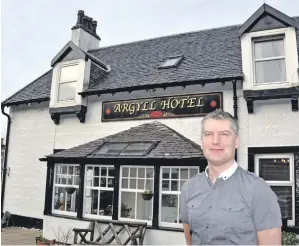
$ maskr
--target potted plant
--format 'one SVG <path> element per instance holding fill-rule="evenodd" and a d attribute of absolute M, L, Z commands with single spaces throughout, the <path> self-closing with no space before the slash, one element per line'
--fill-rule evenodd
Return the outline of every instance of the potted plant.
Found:
<path fill-rule="evenodd" d="M 146 189 L 142 194 L 143 199 L 146 200 L 151 200 L 154 194 L 153 193 L 151 189 Z"/>
<path fill-rule="evenodd" d="M 53 245 L 55 244 L 55 240 L 49 240 L 45 238 L 41 235 L 37 237 L 36 238 L 36 245 Z"/>
<path fill-rule="evenodd" d="M 299 245 L 299 239 L 297 238 L 295 233 L 283 231 L 282 234 L 282 245 Z"/>

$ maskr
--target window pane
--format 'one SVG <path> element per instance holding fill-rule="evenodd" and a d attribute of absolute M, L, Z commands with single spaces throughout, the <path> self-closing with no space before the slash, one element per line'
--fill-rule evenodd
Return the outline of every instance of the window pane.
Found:
<path fill-rule="evenodd" d="M 153 178 L 153 174 L 154 170 L 153 168 L 146 168 L 146 177 L 149 178 Z"/>
<path fill-rule="evenodd" d="M 161 216 L 161 220 L 162 222 L 177 223 L 178 209 L 178 195 L 168 195 L 162 194 L 162 201 Z"/>
<path fill-rule="evenodd" d="M 67 177 L 67 184 L 69 185 L 73 185 L 73 176 L 69 175 Z"/>
<path fill-rule="evenodd" d="M 128 188 L 128 179 L 122 179 L 122 188 Z"/>
<path fill-rule="evenodd" d="M 132 143 L 119 155 L 142 155 L 150 148 L 152 144 L 150 143 L 136 143 L 132 144 Z"/>
<path fill-rule="evenodd" d="M 108 216 L 112 216 L 112 209 L 113 195 L 113 191 L 100 191 L 100 209 L 99 214 L 101 215 Z"/>
<path fill-rule="evenodd" d="M 293 200 L 292 193 L 292 187 L 290 186 L 271 186 L 272 190 L 276 193 L 281 210 L 282 216 L 282 218 L 288 219 L 292 219 L 292 198 Z"/>
<path fill-rule="evenodd" d="M 107 183 L 107 181 L 106 177 L 102 178 L 101 179 L 101 187 L 106 187 Z M 95 185 L 94 184 L 94 186 L 95 186 Z"/>
<path fill-rule="evenodd" d="M 67 166 L 61 166 L 61 170 L 60 168 L 62 174 L 67 174 Z"/>
<path fill-rule="evenodd" d="M 163 168 L 163 173 L 162 178 L 165 179 L 169 179 L 170 177 L 170 169 L 168 168 Z"/>
<path fill-rule="evenodd" d="M 146 189 L 151 189 L 152 191 L 154 187 L 153 186 L 153 180 L 146 180 Z"/>
<path fill-rule="evenodd" d="M 130 168 L 130 177 L 132 177 L 136 178 L 137 176 L 137 168 Z"/>
<path fill-rule="evenodd" d="M 267 181 L 290 181 L 290 161 L 288 158 L 284 158 L 276 159 L 270 158 L 272 159 L 260 159 L 259 162 L 259 176 L 266 180 Z"/>
<path fill-rule="evenodd" d="M 141 220 L 151 220 L 152 218 L 152 200 L 147 201 L 143 199 L 141 193 L 137 194 L 137 208 L 136 219 Z"/>
<path fill-rule="evenodd" d="M 99 167 L 94 167 L 94 176 L 99 176 Z"/>
<path fill-rule="evenodd" d="M 178 185 L 179 181 L 171 181 L 171 190 L 174 191 L 178 191 Z"/>
<path fill-rule="evenodd" d="M 98 190 L 86 189 L 85 194 L 85 213 L 88 214 L 93 214 L 97 215 L 98 213 Z"/>
<path fill-rule="evenodd" d="M 55 187 L 54 202 L 54 209 L 56 209 L 62 211 L 76 212 L 76 205 L 78 189 L 77 189 L 72 193 L 68 193 L 66 192 L 66 188 L 62 187 Z"/>
<path fill-rule="evenodd" d="M 114 178 L 108 178 L 108 187 L 113 187 L 114 184 L 113 180 L 114 182 Z"/>
<path fill-rule="evenodd" d="M 121 215 L 119 215 L 123 218 L 128 218 L 135 219 L 135 195 L 137 194 L 130 192 L 122 192 L 121 197 Z"/>
<path fill-rule="evenodd" d="M 76 82 L 69 82 L 67 83 L 59 83 L 59 87 L 58 100 L 60 101 L 73 100 L 75 99 L 76 91 Z"/>
<path fill-rule="evenodd" d="M 277 59 L 279 60 L 259 61 L 255 63 L 256 83 L 277 82 L 286 81 L 286 77 L 285 60 L 283 59 Z"/>
<path fill-rule="evenodd" d="M 163 180 L 162 183 L 162 191 L 169 191 L 170 185 L 169 187 L 169 182 L 171 181 L 168 180 Z"/>
<path fill-rule="evenodd" d="M 179 169 L 177 168 L 172 168 L 171 171 L 171 178 L 174 179 L 178 179 L 179 177 Z"/>
<path fill-rule="evenodd" d="M 188 169 L 183 169 L 179 170 L 181 171 L 180 175 L 180 179 L 188 179 Z"/>
<path fill-rule="evenodd" d="M 136 189 L 136 179 L 130 179 L 130 187 L 128 188 L 132 189 Z"/>
<path fill-rule="evenodd" d="M 145 178 L 145 168 L 138 168 L 138 177 L 141 178 Z"/>
<path fill-rule="evenodd" d="M 187 180 L 181 180 L 180 183 L 180 190 L 181 190 L 183 186 L 186 181 Z"/>
<path fill-rule="evenodd" d="M 106 143 L 93 155 L 109 154 L 114 155 L 118 155 L 127 145 L 126 143 Z"/>
<path fill-rule="evenodd" d="M 107 167 L 101 167 L 101 175 L 102 177 L 106 177 L 107 175 Z"/>
<path fill-rule="evenodd" d="M 276 40 L 259 42 L 255 42 L 255 57 L 256 59 L 265 58 L 275 57 L 280 56 L 284 56 L 284 43 L 283 39 L 279 39 L 281 40 Z"/>
<path fill-rule="evenodd" d="M 128 167 L 123 167 L 122 170 L 122 177 L 128 177 L 128 172 L 129 174 Z"/>
<path fill-rule="evenodd" d="M 63 67 L 61 68 L 60 73 L 60 81 L 72 81 L 77 80 L 78 76 L 78 65 L 70 65 L 72 66 Z"/>
<path fill-rule="evenodd" d="M 108 170 L 108 176 L 113 177 L 114 177 L 114 168 L 113 167 L 109 167 Z"/>
<path fill-rule="evenodd" d="M 143 179 L 139 179 L 138 182 L 138 187 L 136 188 L 140 189 L 144 189 L 145 180 Z"/>

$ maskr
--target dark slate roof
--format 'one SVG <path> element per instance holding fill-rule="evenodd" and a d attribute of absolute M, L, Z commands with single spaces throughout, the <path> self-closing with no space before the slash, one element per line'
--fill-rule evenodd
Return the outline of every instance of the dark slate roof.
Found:
<path fill-rule="evenodd" d="M 230 26 L 174 35 L 136 42 L 112 46 L 89 51 L 89 53 L 111 67 L 111 71 L 107 74 L 100 72 L 98 67 L 94 64 L 92 64 L 89 88 L 84 93 L 102 93 L 137 87 L 146 86 L 158 87 L 160 85 L 168 85 L 175 83 L 197 81 L 208 81 L 222 80 L 236 78 L 242 78 L 242 68 L 240 38 L 239 39 L 238 32 L 241 25 Z M 50 97 L 51 75 L 47 74 L 36 80 L 23 90 L 18 92 L 3 102 L 7 106 L 12 103 L 41 98 Z M 183 55 L 184 59 L 177 68 L 163 69 L 158 69 L 159 65 L 169 56 L 174 56 L 177 55 Z M 298 55 L 299 53 L 299 30 L 297 30 L 297 37 Z M 292 18 L 299 24 L 299 17 Z"/>
<path fill-rule="evenodd" d="M 157 121 L 146 123 L 112 135 L 87 143 L 53 154 L 46 156 L 52 158 L 80 158 L 84 157 L 91 158 L 111 158 L 111 155 L 94 156 L 92 153 L 101 147 L 106 142 L 133 142 L 152 141 L 158 143 L 155 148 L 150 151 L 148 155 L 142 156 L 136 156 L 139 158 L 156 158 L 179 159 L 186 158 L 203 157 L 202 151 L 200 146 L 169 127 Z M 124 156 L 113 156 L 113 158 L 124 158 Z"/>

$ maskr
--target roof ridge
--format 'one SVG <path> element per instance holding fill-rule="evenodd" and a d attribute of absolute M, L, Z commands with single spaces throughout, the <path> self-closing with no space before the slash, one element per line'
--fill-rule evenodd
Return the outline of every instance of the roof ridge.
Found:
<path fill-rule="evenodd" d="M 102 48 L 92 49 L 91 49 L 86 52 L 94 52 L 105 49 L 122 46 L 133 44 L 135 44 L 149 41 L 156 40 L 160 39 L 173 37 L 175 36 L 186 35 L 194 33 L 206 32 L 209 31 L 221 29 L 236 27 L 241 27 L 244 23 L 242 24 L 235 24 L 218 27 L 213 27 L 199 30 L 186 32 L 179 33 L 166 35 L 157 37 L 149 38 L 127 42 L 122 43 L 118 44 L 111 45 L 100 47 Z M 289 17 L 292 18 L 299 18 L 299 14 L 298 16 Z"/>
<path fill-rule="evenodd" d="M 31 85 L 39 79 L 44 76 L 48 73 L 54 69 L 52 68 L 50 69 L 46 72 L 32 81 L 32 82 L 28 84 L 23 87 L 7 98 L 3 101 L 2 100 L 1 104 L 5 104 L 6 100 L 7 101 L 16 95 L 20 92 L 25 89 Z"/>

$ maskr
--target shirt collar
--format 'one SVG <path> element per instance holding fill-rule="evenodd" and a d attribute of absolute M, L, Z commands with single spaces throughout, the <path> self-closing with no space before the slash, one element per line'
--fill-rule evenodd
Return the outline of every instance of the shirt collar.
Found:
<path fill-rule="evenodd" d="M 230 177 L 231 177 L 238 167 L 238 164 L 235 160 L 233 164 L 230 168 L 229 168 L 220 174 L 217 178 L 224 178 L 222 179 L 226 180 Z M 210 177 L 208 175 L 208 165 L 205 170 L 206 177 Z"/>

